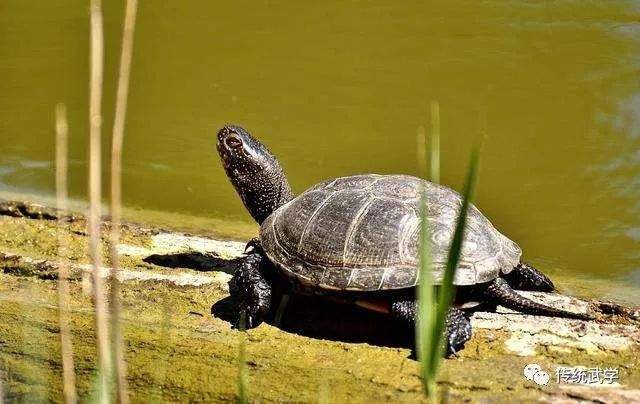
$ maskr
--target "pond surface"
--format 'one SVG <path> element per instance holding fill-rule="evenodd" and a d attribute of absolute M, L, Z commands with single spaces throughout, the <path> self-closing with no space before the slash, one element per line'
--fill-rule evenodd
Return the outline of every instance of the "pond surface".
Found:
<path fill-rule="evenodd" d="M 174 213 L 246 227 L 252 222 L 222 171 L 215 149 L 215 132 L 227 122 L 242 124 L 267 144 L 280 158 L 297 193 L 325 178 L 368 172 L 417 174 L 416 131 L 419 126 L 430 126 L 429 105 L 436 99 L 441 111 L 442 182 L 460 190 L 472 142 L 479 133 L 486 133 L 475 204 L 506 234 L 523 246 L 525 258 L 549 272 L 573 276 L 614 278 L 628 284 L 640 284 L 640 1 L 563 1 L 539 3 L 526 1 L 402 2 L 327 2 L 313 3 L 273 1 L 200 2 L 142 2 L 139 9 L 124 157 L 124 202 L 128 208 Z M 88 134 L 88 1 L 33 2 L 2 0 L 0 10 L 0 191 L 54 194 L 54 152 L 53 109 L 56 102 L 67 102 L 71 129 L 71 195 L 80 200 L 86 195 Z M 122 2 L 106 2 L 105 162 L 113 110 Z"/>

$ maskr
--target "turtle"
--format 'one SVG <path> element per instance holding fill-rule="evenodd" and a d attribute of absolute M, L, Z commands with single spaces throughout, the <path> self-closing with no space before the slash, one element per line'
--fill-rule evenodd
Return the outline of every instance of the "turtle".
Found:
<path fill-rule="evenodd" d="M 411 325 L 415 323 L 418 313 L 415 291 L 419 281 L 418 257 L 421 201 L 425 203 L 429 229 L 434 285 L 441 284 L 451 241 L 462 199 L 453 189 L 409 175 L 362 174 L 328 179 L 295 196 L 288 182 L 283 168 L 268 148 L 240 126 L 226 125 L 217 133 L 217 150 L 226 174 L 252 217 L 260 225 L 259 236 L 249 241 L 245 251 L 229 282 L 230 296 L 240 304 L 236 325 L 251 328 L 260 325 L 276 305 L 274 286 L 283 282 L 291 293 L 309 294 L 338 299 L 387 314 L 395 320 Z M 497 304 L 528 314 L 584 319 L 591 318 L 585 314 L 566 311 L 538 303 L 519 294 L 514 289 L 552 292 L 556 288 L 547 276 L 521 259 L 522 252 L 517 244 L 499 232 L 473 204 L 469 204 L 460 258 L 455 274 L 456 300 L 472 305 L 477 300 Z M 461 350 L 472 335 L 469 314 L 455 305 L 447 311 L 445 333 L 446 356 Z"/>

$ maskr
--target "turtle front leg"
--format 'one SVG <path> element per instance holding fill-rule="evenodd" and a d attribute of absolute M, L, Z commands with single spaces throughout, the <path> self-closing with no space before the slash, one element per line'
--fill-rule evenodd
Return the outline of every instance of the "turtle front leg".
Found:
<path fill-rule="evenodd" d="M 463 348 L 465 344 L 472 336 L 472 332 L 470 320 L 467 317 L 461 310 L 451 307 L 447 313 L 445 323 L 445 356 L 448 357 L 454 354 Z M 391 303 L 391 315 L 395 318 L 414 326 L 417 319 L 418 313 L 417 302 L 410 300 L 408 301 L 395 301 Z"/>
<path fill-rule="evenodd" d="M 555 290 L 555 286 L 549 278 L 539 270 L 524 262 L 520 262 L 511 272 L 502 276 L 512 288 L 519 290 L 550 292 Z"/>
<path fill-rule="evenodd" d="M 265 271 L 271 264 L 261 250 L 253 245 L 251 250 L 242 261 L 235 271 L 232 278 L 229 282 L 229 289 L 231 297 L 239 303 L 239 314 L 235 326 L 240 329 L 248 329 L 256 327 L 263 322 L 265 317 L 269 312 L 271 307 L 272 291 L 272 285 L 265 276 Z"/>

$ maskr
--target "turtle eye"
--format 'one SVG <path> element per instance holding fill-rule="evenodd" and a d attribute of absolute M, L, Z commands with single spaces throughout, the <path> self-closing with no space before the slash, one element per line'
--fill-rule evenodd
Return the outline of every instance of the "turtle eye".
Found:
<path fill-rule="evenodd" d="M 232 135 L 228 137 L 227 137 L 224 142 L 228 148 L 235 149 L 240 148 L 242 145 L 242 141 L 237 137 Z"/>

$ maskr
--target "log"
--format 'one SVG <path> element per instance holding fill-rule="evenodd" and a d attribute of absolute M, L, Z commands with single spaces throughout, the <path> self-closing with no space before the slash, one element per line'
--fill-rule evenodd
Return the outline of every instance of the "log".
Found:
<path fill-rule="evenodd" d="M 244 242 L 166 231 L 129 223 L 123 226 L 123 243 L 117 246 L 122 267 L 116 274 L 122 282 L 123 321 L 132 398 L 136 401 L 158 400 L 235 400 L 237 395 L 238 347 L 242 340 L 247 344 L 250 397 L 264 401 L 317 401 L 319 392 L 326 390 L 332 401 L 422 401 L 419 368 L 411 348 L 410 336 L 384 315 L 311 297 L 292 296 L 278 321 L 272 321 L 244 334 L 230 326 L 237 309 L 228 296 L 227 283 L 243 253 Z M 439 384 L 453 400 L 494 401 L 551 400 L 561 402 L 600 401 L 632 401 L 640 398 L 640 309 L 615 302 L 579 298 L 556 293 L 520 292 L 530 298 L 566 310 L 592 313 L 596 318 L 592 321 L 524 315 L 498 306 L 496 312 L 475 311 L 471 318 L 474 336 L 457 357 L 444 361 Z M 83 292 L 82 275 L 91 270 L 86 255 L 83 215 L 69 215 L 69 227 L 57 229 L 58 211 L 24 202 L 0 202 L 0 376 L 5 395 L 11 399 L 59 400 L 61 396 L 61 376 L 57 329 L 57 301 L 55 292 L 58 267 L 61 259 L 46 241 L 61 231 L 71 240 L 72 321 L 80 397 L 91 396 L 95 361 L 91 299 Z M 617 367 L 619 376 L 614 385 L 556 382 L 558 369 Z M 547 385 L 539 385 L 523 376 L 524 367 L 535 362 L 551 377 Z M 99 268 L 101 276 L 111 276 L 111 267 Z"/>

